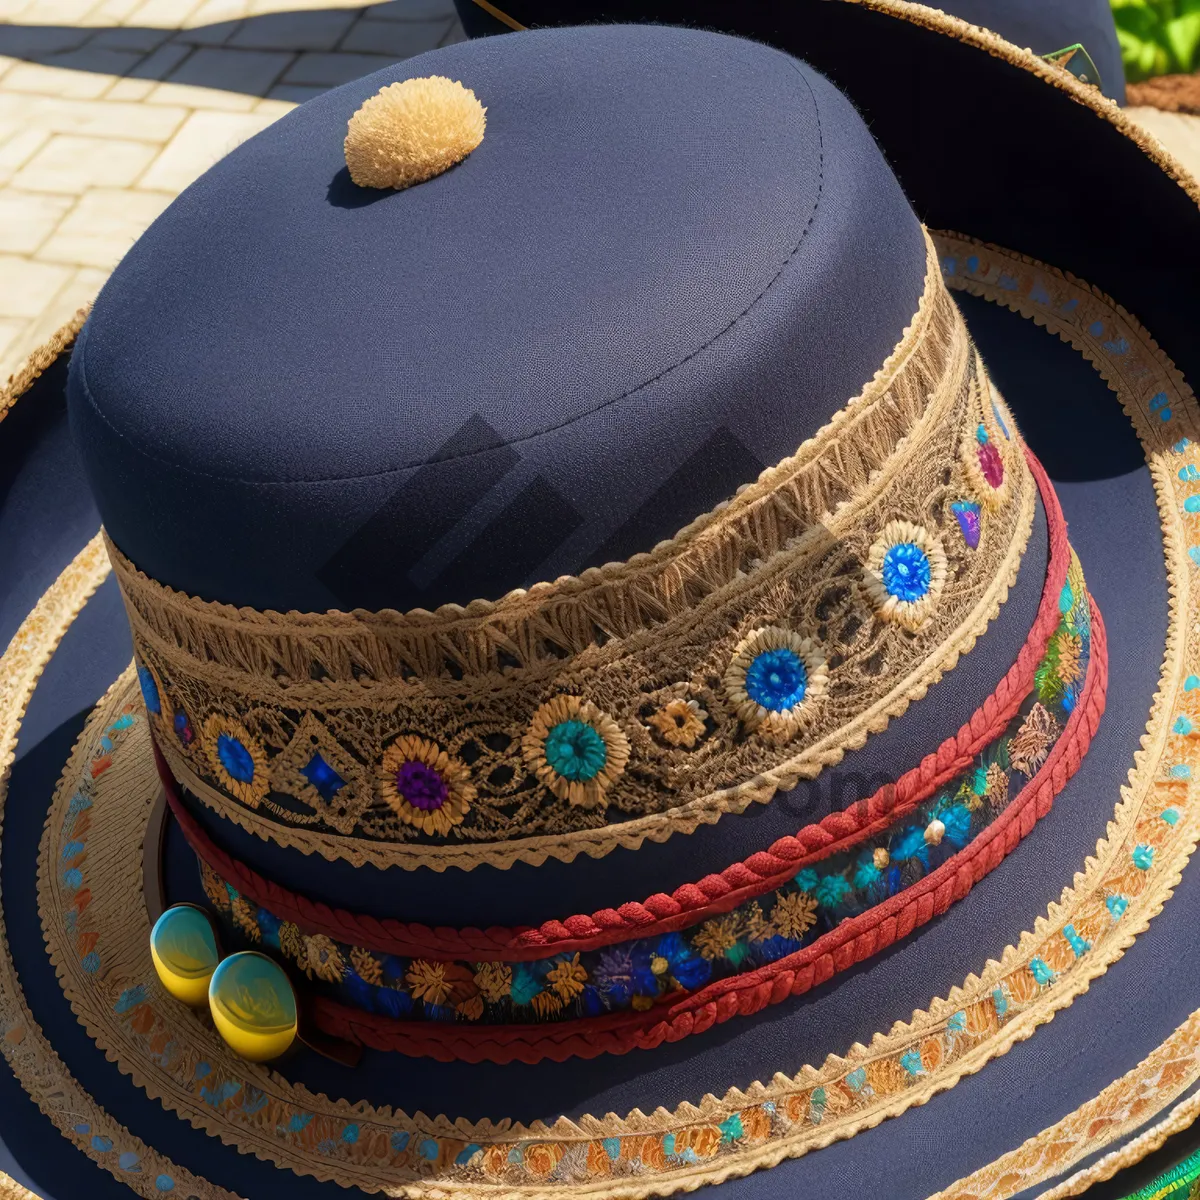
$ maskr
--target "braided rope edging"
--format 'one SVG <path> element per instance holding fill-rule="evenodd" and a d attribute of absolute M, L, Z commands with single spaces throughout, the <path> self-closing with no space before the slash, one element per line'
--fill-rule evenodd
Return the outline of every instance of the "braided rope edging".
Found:
<path fill-rule="evenodd" d="M 544 1025 L 470 1026 L 390 1019 L 361 1011 L 323 997 L 313 997 L 309 1008 L 316 1026 L 328 1035 L 381 1050 L 448 1061 L 537 1062 L 653 1048 L 704 1031 L 735 1016 L 750 1015 L 825 982 L 835 974 L 883 950 L 948 909 L 1006 857 L 1051 809 L 1053 801 L 1080 765 L 1103 716 L 1108 677 L 1106 632 L 1098 609 L 1092 601 L 1093 655 L 1084 692 L 1067 728 L 1044 765 L 997 820 L 974 841 L 914 885 L 855 918 L 848 919 L 806 948 L 754 971 L 709 985 L 665 1009 L 564 1022 L 559 1028 Z"/>

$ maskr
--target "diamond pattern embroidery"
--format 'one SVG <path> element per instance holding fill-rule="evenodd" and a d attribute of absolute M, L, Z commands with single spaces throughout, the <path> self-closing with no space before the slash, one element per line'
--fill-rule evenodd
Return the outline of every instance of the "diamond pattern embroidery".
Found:
<path fill-rule="evenodd" d="M 353 757 L 339 745 L 320 721 L 310 712 L 304 715 L 292 739 L 272 765 L 272 789 L 292 796 L 313 810 L 320 821 L 344 835 L 352 832 L 362 812 L 371 802 L 371 789 L 367 775 Z"/>

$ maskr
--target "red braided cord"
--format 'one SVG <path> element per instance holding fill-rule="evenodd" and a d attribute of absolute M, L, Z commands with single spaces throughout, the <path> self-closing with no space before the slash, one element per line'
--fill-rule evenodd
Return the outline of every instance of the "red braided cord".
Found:
<path fill-rule="evenodd" d="M 589 950 L 636 937 L 650 937 L 688 927 L 775 889 L 806 865 L 845 850 L 888 827 L 968 767 L 978 753 L 1001 734 L 1030 690 L 1035 669 L 1060 618 L 1058 598 L 1066 578 L 1070 555 L 1065 521 L 1052 485 L 1035 456 L 1026 448 L 1026 457 L 1042 498 L 1048 525 L 1049 557 L 1047 575 L 1036 619 L 1014 665 L 965 726 L 899 779 L 845 810 L 831 814 L 718 873 L 644 900 L 528 927 L 451 928 L 433 927 L 335 909 L 273 883 L 220 849 L 185 808 L 164 762 L 159 765 L 171 809 L 190 845 L 200 858 L 250 900 L 309 933 L 322 933 L 338 941 L 386 953 L 437 960 L 528 961 L 557 953 Z"/>
<path fill-rule="evenodd" d="M 1092 658 L 1083 694 L 1063 733 L 1042 768 L 998 818 L 970 844 L 917 883 L 857 917 L 847 919 L 806 948 L 755 971 L 721 980 L 672 1003 L 669 998 L 651 1010 L 546 1024 L 474 1026 L 432 1021 L 403 1021 L 370 1014 L 322 997 L 310 998 L 312 1020 L 325 1034 L 380 1050 L 445 1061 L 534 1063 L 652 1048 L 705 1030 L 738 1015 L 749 1015 L 829 980 L 833 975 L 885 949 L 949 907 L 1003 860 L 1049 811 L 1054 800 L 1081 763 L 1103 715 L 1108 674 L 1106 634 L 1099 611 L 1092 602 Z"/>

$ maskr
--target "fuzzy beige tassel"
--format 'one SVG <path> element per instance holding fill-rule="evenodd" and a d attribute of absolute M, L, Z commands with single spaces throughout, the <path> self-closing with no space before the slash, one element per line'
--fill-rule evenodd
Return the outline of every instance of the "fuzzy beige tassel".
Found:
<path fill-rule="evenodd" d="M 344 146 L 346 161 L 352 180 L 361 187 L 402 189 L 435 177 L 464 159 L 482 142 L 486 125 L 485 110 L 471 89 L 440 75 L 391 84 L 366 101 L 350 119 Z"/>

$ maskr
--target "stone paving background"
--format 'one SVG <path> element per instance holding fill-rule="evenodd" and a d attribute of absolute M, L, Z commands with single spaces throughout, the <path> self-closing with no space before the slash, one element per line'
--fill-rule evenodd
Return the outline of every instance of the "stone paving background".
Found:
<path fill-rule="evenodd" d="M 361 0 L 0 0 L 0 382 L 97 291 L 120 257 L 174 196 L 225 153 L 313 95 L 405 58 L 464 38 L 451 0 L 398 0 L 366 7 Z"/>
<path fill-rule="evenodd" d="M 172 198 L 221 156 L 296 105 L 321 91 L 420 52 L 464 38 L 450 0 L 399 0 L 366 6 L 359 0 L 0 0 L 0 382 L 98 290 L 118 259 Z M 1200 118 L 1133 108 L 1131 112 L 1200 177 Z"/>

